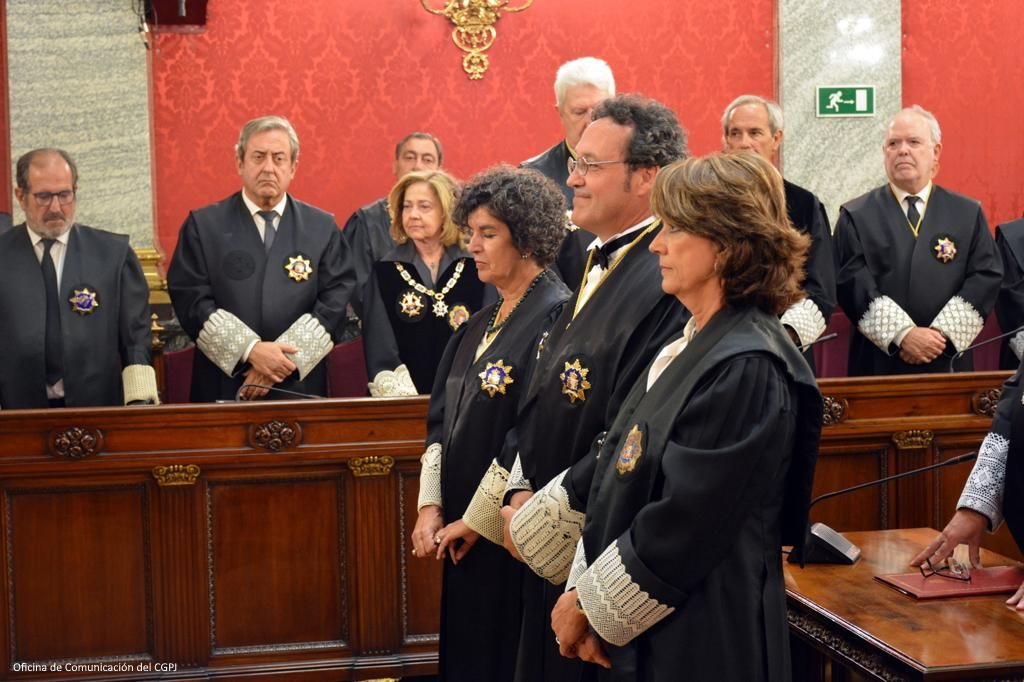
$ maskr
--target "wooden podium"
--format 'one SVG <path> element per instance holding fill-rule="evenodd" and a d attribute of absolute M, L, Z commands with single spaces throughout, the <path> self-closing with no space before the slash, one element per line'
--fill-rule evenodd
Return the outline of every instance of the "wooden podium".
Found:
<path fill-rule="evenodd" d="M 875 575 L 910 572 L 909 560 L 939 533 L 927 528 L 855 532 L 844 534 L 862 549 L 862 558 L 852 566 L 825 565 L 785 566 L 789 618 L 794 658 L 794 681 L 881 679 L 885 680 L 1024 680 L 1024 613 L 1003 604 L 1008 595 L 926 600 L 917 600 L 873 579 Z M 982 549 L 983 565 L 1009 565 L 1013 560 Z"/>

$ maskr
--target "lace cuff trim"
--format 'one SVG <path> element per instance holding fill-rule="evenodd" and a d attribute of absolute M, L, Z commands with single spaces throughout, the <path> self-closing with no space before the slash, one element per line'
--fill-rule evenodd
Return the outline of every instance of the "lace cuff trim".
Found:
<path fill-rule="evenodd" d="M 501 545 L 503 541 L 504 521 L 500 513 L 508 476 L 508 472 L 499 465 L 495 459 L 492 462 L 482 478 L 463 516 L 464 523 L 485 538 L 496 544 Z"/>
<path fill-rule="evenodd" d="M 435 506 L 442 507 L 441 474 L 442 448 L 441 443 L 431 443 L 420 458 L 421 464 L 417 509 L 420 510 L 426 506 Z"/>
<path fill-rule="evenodd" d="M 675 608 L 661 603 L 654 599 L 632 580 L 623 563 L 617 544 L 613 543 L 597 559 L 592 566 L 581 574 L 576 585 L 578 598 L 587 616 L 591 626 L 601 638 L 617 646 L 623 646 L 673 612 Z"/>
<path fill-rule="evenodd" d="M 125 404 L 135 401 L 147 401 L 153 404 L 160 404 L 154 368 L 149 365 L 138 364 L 125 367 L 122 372 L 122 379 Z"/>
<path fill-rule="evenodd" d="M 587 564 L 583 540 L 582 536 L 577 542 L 576 552 L 571 566 L 566 584 L 566 591 L 575 587 L 581 574 L 587 569 Z"/>
<path fill-rule="evenodd" d="M 1006 464 L 1009 445 L 1009 440 L 1000 434 L 988 433 L 980 446 L 977 460 L 967 480 L 956 508 L 969 508 L 989 518 L 990 530 L 995 531 L 1003 520 L 1002 511 L 1005 488 Z"/>
<path fill-rule="evenodd" d="M 517 452 L 511 471 L 509 473 L 508 480 L 504 494 L 507 495 L 510 493 L 522 490 L 533 491 L 533 487 L 529 480 L 524 475 L 520 456 Z"/>
<path fill-rule="evenodd" d="M 1009 345 L 1012 351 L 1019 361 L 1024 353 L 1024 330 L 1012 336 L 1009 342 Z"/>
<path fill-rule="evenodd" d="M 955 349 L 959 352 L 970 346 L 984 326 L 984 320 L 974 307 L 960 296 L 953 296 L 939 312 L 930 325 L 930 327 L 940 330 L 953 344 Z"/>
<path fill-rule="evenodd" d="M 887 296 L 881 296 L 871 301 L 866 312 L 857 324 L 858 330 L 881 350 L 888 355 L 890 346 L 894 341 L 897 334 L 904 329 L 916 326 L 912 318 L 897 303 Z"/>
<path fill-rule="evenodd" d="M 395 370 L 384 370 L 378 373 L 368 385 L 371 397 L 399 397 L 414 396 L 418 393 L 407 368 L 404 364 L 400 364 Z"/>
<path fill-rule="evenodd" d="M 320 362 L 330 351 L 334 345 L 329 333 L 318 320 L 309 313 L 305 313 L 296 320 L 276 341 L 293 345 L 300 349 L 298 353 L 289 354 L 289 358 L 295 363 L 299 372 L 299 377 L 302 381 Z"/>
<path fill-rule="evenodd" d="M 245 351 L 254 343 L 260 341 L 259 336 L 232 313 L 222 309 L 218 309 L 208 317 L 199 333 L 196 344 L 201 352 L 228 376 L 232 376 Z"/>
<path fill-rule="evenodd" d="M 567 472 L 563 471 L 534 495 L 514 516 L 511 523 L 511 539 L 525 562 L 535 573 L 556 585 L 566 582 L 576 544 L 581 535 L 585 514 L 570 508 L 567 492 L 561 484 Z"/>
<path fill-rule="evenodd" d="M 794 329 L 802 347 L 816 340 L 826 328 L 826 322 L 819 308 L 812 300 L 805 298 L 795 303 L 786 310 L 781 317 L 781 323 Z"/>

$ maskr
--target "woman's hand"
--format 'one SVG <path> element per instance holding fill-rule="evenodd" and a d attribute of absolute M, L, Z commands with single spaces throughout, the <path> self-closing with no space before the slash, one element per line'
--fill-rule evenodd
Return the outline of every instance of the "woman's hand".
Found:
<path fill-rule="evenodd" d="M 1013 596 L 1005 602 L 1007 605 L 1014 606 L 1019 611 L 1024 611 L 1024 582 L 1021 585 Z"/>
<path fill-rule="evenodd" d="M 561 655 L 568 658 L 578 658 L 610 669 L 611 664 L 597 635 L 589 629 L 589 622 L 585 614 L 577 607 L 577 593 L 573 590 L 562 594 L 557 601 L 551 615 L 551 626 Z"/>
<path fill-rule="evenodd" d="M 418 558 L 426 558 L 432 554 L 436 546 L 435 538 L 437 533 L 443 526 L 442 509 L 435 505 L 427 505 L 420 509 L 415 527 L 411 535 L 413 547 L 412 555 Z"/>
<path fill-rule="evenodd" d="M 481 536 L 471 528 L 460 518 L 437 532 L 436 537 L 438 541 L 436 552 L 436 556 L 438 560 L 442 559 L 445 551 L 449 552 L 452 561 L 455 565 L 469 552 Z"/>
<path fill-rule="evenodd" d="M 969 509 L 959 509 L 936 539 L 910 561 L 912 566 L 919 566 L 930 560 L 932 565 L 936 566 L 940 564 L 950 556 L 958 545 L 967 543 L 969 547 L 969 559 L 972 566 L 981 568 L 980 555 L 980 543 L 983 536 L 988 527 L 988 519 L 984 515 Z"/>

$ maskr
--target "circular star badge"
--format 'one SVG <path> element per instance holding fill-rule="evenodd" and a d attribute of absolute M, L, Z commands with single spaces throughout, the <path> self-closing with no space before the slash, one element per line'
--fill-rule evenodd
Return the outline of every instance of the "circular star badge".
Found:
<path fill-rule="evenodd" d="M 947 236 L 937 238 L 936 243 L 933 249 L 936 253 L 936 258 L 943 263 L 949 263 L 955 258 L 957 251 L 955 243 Z"/>
<path fill-rule="evenodd" d="M 589 368 L 583 367 L 578 357 L 573 363 L 565 362 L 563 371 L 559 375 L 562 385 L 561 393 L 569 398 L 571 404 L 577 400 L 586 401 L 586 390 L 591 389 L 591 384 L 588 380 Z"/>
<path fill-rule="evenodd" d="M 505 365 L 503 360 L 499 359 L 494 363 L 488 362 L 483 372 L 478 375 L 481 380 L 481 389 L 487 393 L 489 397 L 493 398 L 496 394 L 506 394 L 506 387 L 515 382 L 511 376 L 513 368 L 511 365 Z"/>
<path fill-rule="evenodd" d="M 422 296 L 415 291 L 409 290 L 404 293 L 399 300 L 399 309 L 400 313 L 410 318 L 415 318 L 420 316 L 423 312 L 425 304 Z"/>
<path fill-rule="evenodd" d="M 69 300 L 72 310 L 80 315 L 87 315 L 92 313 L 100 306 L 97 293 L 92 291 L 87 287 L 83 285 L 82 289 L 75 289 L 73 295 Z"/>
<path fill-rule="evenodd" d="M 306 258 L 300 252 L 293 256 L 289 256 L 288 261 L 284 268 L 289 278 L 297 282 L 308 280 L 313 271 L 310 259 Z"/>

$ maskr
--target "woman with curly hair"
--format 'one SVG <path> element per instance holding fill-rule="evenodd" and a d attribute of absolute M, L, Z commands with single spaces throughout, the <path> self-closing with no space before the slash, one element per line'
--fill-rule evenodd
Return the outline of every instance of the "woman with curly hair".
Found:
<path fill-rule="evenodd" d="M 501 298 L 481 311 L 455 333 L 441 360 L 429 407 L 427 449 L 422 458 L 417 524 L 412 534 L 413 556 L 445 559 L 441 611 L 440 672 L 442 680 L 503 682 L 512 676 L 520 626 L 519 607 L 521 566 L 501 547 L 501 527 L 475 522 L 467 510 L 478 484 L 515 423 L 519 398 L 529 382 L 539 340 L 557 316 L 571 293 L 550 269 L 565 231 L 564 197 L 553 183 L 536 172 L 500 166 L 479 174 L 465 187 L 453 218 L 469 235 L 469 248 L 481 281 L 495 286 Z M 453 544 L 445 535 L 456 530 L 461 540 Z M 481 535 L 495 542 L 476 543 Z"/>

